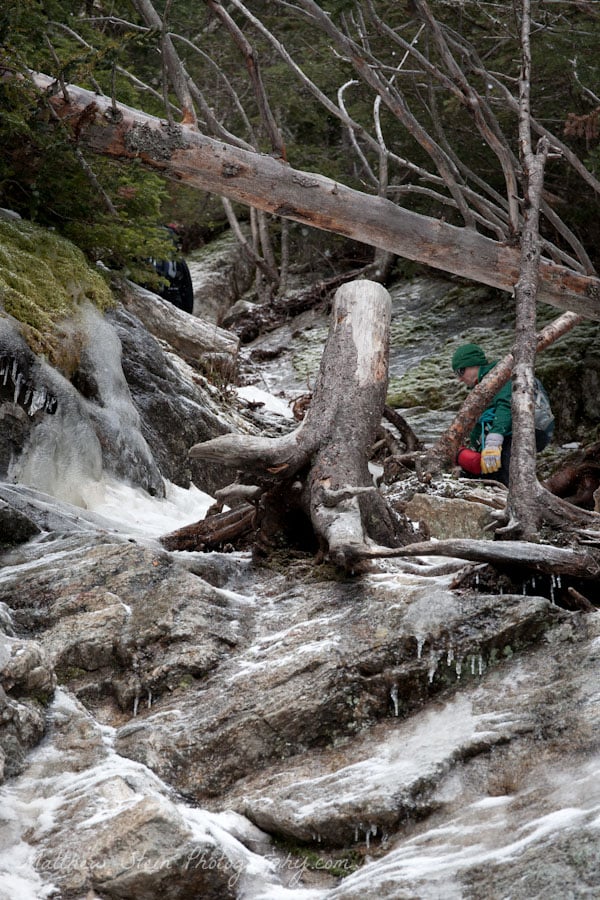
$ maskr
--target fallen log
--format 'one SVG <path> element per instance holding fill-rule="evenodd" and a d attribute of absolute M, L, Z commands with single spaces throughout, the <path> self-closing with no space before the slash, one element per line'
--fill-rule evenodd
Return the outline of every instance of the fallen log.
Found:
<path fill-rule="evenodd" d="M 378 283 L 364 280 L 345 284 L 335 292 L 329 334 L 311 404 L 304 419 L 292 433 L 278 438 L 249 437 L 245 435 L 227 434 L 190 448 L 190 458 L 221 462 L 228 467 L 239 468 L 247 481 L 268 491 L 275 483 L 288 484 L 288 494 L 298 497 L 298 504 L 308 516 L 323 550 L 333 562 L 345 569 L 353 568 L 357 557 L 355 550 L 373 541 L 394 547 L 411 538 L 412 528 L 390 508 L 374 485 L 368 466 L 369 454 L 383 414 L 387 386 L 389 334 L 391 302 L 388 292 Z"/>
<path fill-rule="evenodd" d="M 113 99 L 71 84 L 59 92 L 55 78 L 34 71 L 29 75 L 65 126 L 70 128 L 81 146 L 118 160 L 135 160 L 182 184 L 217 194 L 279 216 L 351 238 L 408 259 L 419 261 L 435 268 L 511 292 L 520 275 L 518 247 L 488 238 L 471 228 L 462 228 L 407 210 L 384 197 L 367 195 L 318 174 L 296 170 L 271 156 L 248 151 L 202 135 L 190 125 L 175 125 L 122 104 L 115 108 Z M 600 280 L 544 259 L 541 264 L 538 300 L 595 319 L 600 319 Z"/>
<path fill-rule="evenodd" d="M 231 380 L 236 370 L 239 345 L 238 338 L 213 324 L 186 313 L 167 301 L 140 286 L 130 283 L 125 291 L 121 292 L 122 302 L 126 309 L 133 313 L 155 337 L 168 343 L 193 367 L 208 375 L 217 373 L 226 380 Z"/>
<path fill-rule="evenodd" d="M 256 509 L 247 503 L 234 509 L 216 514 L 199 521 L 183 527 L 160 538 L 160 542 L 167 550 L 176 551 L 196 551 L 220 549 L 225 544 L 251 532 L 255 526 L 256 520 Z"/>

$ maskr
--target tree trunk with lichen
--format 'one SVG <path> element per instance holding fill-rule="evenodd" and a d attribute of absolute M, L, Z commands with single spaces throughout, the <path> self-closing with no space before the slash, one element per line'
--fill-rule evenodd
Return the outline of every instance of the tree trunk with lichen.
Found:
<path fill-rule="evenodd" d="M 519 250 L 505 241 L 495 241 L 470 228 L 459 228 L 400 207 L 386 198 L 365 194 L 320 175 L 295 170 L 280 160 L 209 138 L 187 124 L 174 124 L 120 104 L 114 106 L 111 99 L 71 84 L 58 94 L 55 79 L 40 73 L 30 73 L 37 88 L 46 93 L 55 115 L 65 123 L 81 146 L 114 159 L 135 160 L 167 177 L 202 191 L 208 191 L 285 218 L 345 236 L 399 256 L 509 292 L 519 277 Z M 543 259 L 540 265 L 538 300 L 595 319 L 600 319 L 600 279 Z"/>

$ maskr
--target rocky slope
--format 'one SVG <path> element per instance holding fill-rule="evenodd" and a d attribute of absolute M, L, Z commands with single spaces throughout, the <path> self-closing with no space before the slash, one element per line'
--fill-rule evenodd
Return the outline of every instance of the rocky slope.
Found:
<path fill-rule="evenodd" d="M 104 317 L 88 310 L 77 326 L 87 351 L 70 380 L 30 351 L 7 316 L 1 319 L 4 356 L 18 361 L 7 371 L 3 401 L 0 586 L 0 745 L 3 763 L 0 814 L 0 898 L 75 900 L 177 898 L 340 900 L 379 898 L 592 898 L 600 882 L 599 613 L 569 612 L 552 602 L 561 585 L 513 580 L 501 594 L 486 589 L 483 568 L 473 567 L 467 580 L 460 560 L 423 559 L 377 562 L 368 573 L 346 578 L 306 553 L 279 551 L 260 563 L 242 552 L 178 553 L 164 551 L 158 536 L 204 514 L 211 492 L 232 473 L 191 469 L 184 448 L 227 429 L 285 431 L 290 420 L 260 412 L 210 383 L 123 306 Z M 497 499 L 489 491 L 459 486 L 450 476 L 437 484 L 437 494 L 412 498 L 411 516 L 427 523 L 432 534 L 478 534 Z M 17 388 L 18 372 L 25 372 L 40 396 L 57 398 L 56 410 L 34 409 Z M 448 344 L 437 336 L 440 360 Z"/>

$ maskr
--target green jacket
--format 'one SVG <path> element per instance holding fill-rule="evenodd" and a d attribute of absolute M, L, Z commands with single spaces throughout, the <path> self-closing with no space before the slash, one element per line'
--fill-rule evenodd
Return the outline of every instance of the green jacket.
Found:
<path fill-rule="evenodd" d="M 480 417 L 470 436 L 470 445 L 474 450 L 482 451 L 485 441 L 485 435 L 491 432 L 507 436 L 512 432 L 512 417 L 511 408 L 512 382 L 510 379 L 498 392 L 493 398 L 490 404 Z M 479 367 L 478 384 L 485 375 L 494 368 L 497 362 Z"/>

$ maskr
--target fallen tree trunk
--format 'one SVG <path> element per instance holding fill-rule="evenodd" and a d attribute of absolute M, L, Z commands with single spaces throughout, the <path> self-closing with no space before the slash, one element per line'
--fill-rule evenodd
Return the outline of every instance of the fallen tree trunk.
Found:
<path fill-rule="evenodd" d="M 239 341 L 235 336 L 211 323 L 190 315 L 157 295 L 132 283 L 121 294 L 123 305 L 141 321 L 150 333 L 169 344 L 195 368 L 209 375 L 217 373 L 227 380 L 231 380 L 236 370 L 239 345 Z"/>
<path fill-rule="evenodd" d="M 385 198 L 356 191 L 320 175 L 298 171 L 272 157 L 244 150 L 200 134 L 194 127 L 173 124 L 122 105 L 114 108 L 112 99 L 75 86 L 69 86 L 64 93 L 57 93 L 54 79 L 39 73 L 32 73 L 32 78 L 39 89 L 46 92 L 56 114 L 71 130 L 77 141 L 95 152 L 117 159 L 139 161 L 168 177 L 201 190 L 212 192 L 294 221 L 346 236 L 405 258 L 421 262 L 438 269 L 511 292 L 519 277 L 519 251 L 517 247 L 489 239 L 473 229 L 456 227 L 402 208 Z M 543 259 L 540 266 L 539 301 L 595 319 L 600 319 L 600 280 Z"/>
<path fill-rule="evenodd" d="M 371 541 L 394 547 L 401 541 L 402 520 L 388 506 L 374 485 L 368 466 L 369 453 L 382 418 L 387 387 L 389 333 L 391 302 L 388 292 L 379 284 L 369 281 L 357 281 L 341 286 L 335 294 L 329 334 L 311 404 L 304 419 L 295 431 L 278 439 L 228 434 L 194 446 L 190 451 L 191 458 L 222 462 L 229 467 L 239 467 L 248 482 L 262 487 L 267 497 L 273 484 L 280 484 L 273 496 L 281 496 L 281 484 L 288 484 L 288 494 L 297 496 L 299 505 L 309 517 L 322 548 L 333 562 L 345 569 L 351 569 Z M 413 532 L 407 526 L 405 539 Z"/>

